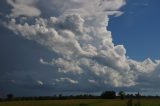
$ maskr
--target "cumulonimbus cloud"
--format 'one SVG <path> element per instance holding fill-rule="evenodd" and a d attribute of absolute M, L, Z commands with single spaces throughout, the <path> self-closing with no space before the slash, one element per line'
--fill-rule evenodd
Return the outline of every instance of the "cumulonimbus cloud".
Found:
<path fill-rule="evenodd" d="M 41 17 L 37 17 L 34 22 L 31 23 L 27 22 L 23 23 L 19 23 L 13 18 L 8 22 L 3 23 L 7 28 L 11 30 L 17 34 L 29 40 L 32 40 L 54 52 L 60 56 L 48 62 L 47 60 L 40 59 L 40 62 L 45 65 L 56 66 L 59 72 L 66 74 L 66 78 L 57 79 L 57 81 L 67 81 L 78 84 L 79 81 L 75 81 L 70 79 L 71 75 L 67 76 L 67 73 L 73 74 L 73 77 L 76 73 L 80 77 L 88 77 L 88 81 L 86 82 L 97 84 L 103 84 L 115 86 L 115 87 L 132 86 L 137 84 L 136 80 L 139 75 L 143 75 L 151 73 L 159 66 L 160 62 L 154 62 L 149 59 L 144 60 L 143 62 L 139 62 L 131 59 L 126 55 L 126 50 L 123 45 L 115 45 L 112 41 L 112 37 L 111 32 L 107 30 L 108 23 L 109 19 L 108 15 L 119 15 L 123 12 L 118 11 L 122 6 L 126 4 L 125 0 L 51 0 L 48 2 L 54 6 L 52 7 L 47 7 L 56 12 L 56 16 L 51 16 L 48 20 Z M 91 80 L 87 75 L 91 75 L 98 79 L 93 79 Z M 96 81 L 99 81 L 103 83 L 97 83 Z M 25 15 L 31 15 L 29 14 L 22 14 Z M 16 12 L 11 14 L 17 14 Z"/>

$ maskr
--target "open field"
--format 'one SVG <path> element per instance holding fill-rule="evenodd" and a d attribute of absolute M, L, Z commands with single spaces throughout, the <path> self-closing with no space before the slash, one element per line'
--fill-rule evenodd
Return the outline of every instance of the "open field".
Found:
<path fill-rule="evenodd" d="M 112 100 L 96 99 L 79 99 L 77 100 L 46 100 L 40 101 L 42 100 L 38 101 L 18 101 L 4 102 L 0 102 L 0 106 L 127 106 L 127 100 Z M 141 102 L 141 106 L 160 106 L 160 99 L 142 99 Z M 133 104 L 137 103 L 136 102 L 136 100 L 134 100 Z M 135 106 L 134 104 L 133 106 Z"/>

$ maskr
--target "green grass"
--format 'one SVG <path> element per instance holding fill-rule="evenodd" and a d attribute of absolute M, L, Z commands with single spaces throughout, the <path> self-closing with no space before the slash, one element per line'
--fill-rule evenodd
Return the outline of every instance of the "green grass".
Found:
<path fill-rule="evenodd" d="M 80 99 L 76 100 L 46 100 L 40 101 L 42 100 L 38 101 L 18 101 L 4 102 L 0 102 L 0 106 L 126 106 L 127 102 L 127 100 L 111 100 L 95 99 Z M 142 99 L 141 102 L 141 106 L 160 106 L 160 99 Z M 137 103 L 135 99 L 133 104 Z"/>

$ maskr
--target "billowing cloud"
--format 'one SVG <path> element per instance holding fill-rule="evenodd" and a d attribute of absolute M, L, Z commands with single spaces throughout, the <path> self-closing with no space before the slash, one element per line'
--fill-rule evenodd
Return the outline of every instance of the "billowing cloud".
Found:
<path fill-rule="evenodd" d="M 155 62 L 150 59 L 147 59 L 141 62 L 136 61 L 127 57 L 125 47 L 122 45 L 115 45 L 112 41 L 112 37 L 111 32 L 107 30 L 108 23 L 109 19 L 108 15 L 113 15 L 118 16 L 123 13 L 118 10 L 125 4 L 125 0 L 63 0 L 51 0 L 48 2 L 53 5 L 50 10 L 54 12 L 56 11 L 56 15 L 51 17 L 47 19 L 41 17 L 37 17 L 36 19 L 31 22 L 25 21 L 27 22 L 22 23 L 13 18 L 8 22 L 3 23 L 5 26 L 16 34 L 25 38 L 25 39 L 32 40 L 54 52 L 58 54 L 59 57 L 57 57 L 49 61 L 42 59 L 40 59 L 41 64 L 57 67 L 57 71 L 67 77 L 61 77 L 56 79 L 56 82 L 64 82 L 66 81 L 73 84 L 81 84 L 80 81 L 84 79 L 88 80 L 84 83 L 94 83 L 98 85 L 102 84 L 109 85 L 116 87 L 126 87 L 133 86 L 139 83 L 137 81 L 140 76 L 144 76 L 149 74 L 155 71 L 159 66 L 160 62 Z M 17 14 L 14 16 L 25 15 L 32 15 L 23 13 L 12 13 Z M 75 75 L 77 80 L 71 80 Z M 38 16 L 38 14 L 36 15 L 34 14 L 33 16 Z M 13 4 L 13 2 L 9 1 Z M 17 8 L 15 5 L 15 9 Z"/>

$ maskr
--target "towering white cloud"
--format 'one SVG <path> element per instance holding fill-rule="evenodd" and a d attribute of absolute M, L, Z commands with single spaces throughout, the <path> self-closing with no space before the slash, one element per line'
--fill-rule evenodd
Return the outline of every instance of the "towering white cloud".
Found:
<path fill-rule="evenodd" d="M 67 77 L 67 78 L 62 78 L 55 80 L 58 82 L 62 82 L 66 81 L 78 84 L 78 77 L 76 81 L 72 80 L 68 78 L 78 74 L 79 78 L 88 79 L 87 83 L 105 84 L 115 86 L 115 87 L 130 86 L 136 85 L 137 83 L 136 81 L 139 75 L 144 75 L 152 72 L 159 66 L 159 62 L 153 62 L 152 60 L 148 59 L 142 62 L 140 62 L 130 59 L 126 55 L 126 50 L 123 45 L 115 45 L 112 41 L 112 37 L 111 32 L 107 30 L 108 22 L 109 20 L 108 15 L 119 15 L 123 13 L 118 10 L 125 4 L 125 0 L 50 0 L 49 2 L 54 6 L 45 8 L 49 8 L 58 14 L 47 19 L 41 18 L 43 17 L 38 17 L 34 22 L 30 23 L 18 23 L 14 18 L 9 22 L 5 23 L 5 26 L 19 35 L 27 39 L 32 40 L 54 52 L 60 55 L 56 58 L 49 62 L 42 59 L 40 59 L 41 64 L 50 65 L 58 68 L 60 73 L 64 73 Z M 33 15 L 22 13 L 23 14 L 32 16 Z M 13 13 L 17 16 L 21 14 Z M 96 77 L 96 81 L 92 78 L 92 77 Z M 98 81 L 101 82 L 103 83 L 98 83 Z"/>

